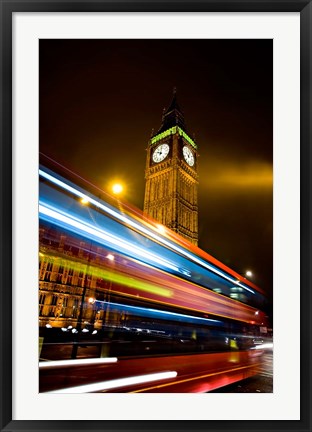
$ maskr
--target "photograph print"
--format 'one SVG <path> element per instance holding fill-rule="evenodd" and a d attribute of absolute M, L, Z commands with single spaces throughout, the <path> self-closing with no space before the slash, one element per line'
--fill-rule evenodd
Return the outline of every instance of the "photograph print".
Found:
<path fill-rule="evenodd" d="M 39 44 L 39 316 L 39 393 L 273 393 L 273 41 L 269 39 L 40 39 Z"/>

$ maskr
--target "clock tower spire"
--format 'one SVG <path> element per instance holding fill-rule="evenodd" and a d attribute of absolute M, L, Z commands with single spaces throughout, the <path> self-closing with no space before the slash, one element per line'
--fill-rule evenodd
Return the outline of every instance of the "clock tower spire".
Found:
<path fill-rule="evenodd" d="M 176 88 L 174 89 L 173 98 L 168 108 L 164 110 L 161 125 L 156 134 L 152 135 L 148 144 L 145 177 L 146 182 L 145 187 L 144 212 L 196 245 L 198 244 L 198 203 L 197 144 L 188 134 L 183 113 L 177 102 Z"/>

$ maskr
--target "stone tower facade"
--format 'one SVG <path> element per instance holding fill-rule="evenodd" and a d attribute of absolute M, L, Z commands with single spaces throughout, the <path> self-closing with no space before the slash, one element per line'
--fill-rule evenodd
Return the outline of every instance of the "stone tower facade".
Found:
<path fill-rule="evenodd" d="M 172 101 L 167 110 L 164 110 L 161 125 L 157 133 L 152 135 L 148 144 L 147 153 L 145 177 L 146 182 L 145 186 L 144 209 L 145 213 L 196 245 L 198 244 L 198 185 L 197 162 L 198 156 L 197 145 L 187 132 L 183 114 L 177 102 L 176 92 L 174 92 Z"/>

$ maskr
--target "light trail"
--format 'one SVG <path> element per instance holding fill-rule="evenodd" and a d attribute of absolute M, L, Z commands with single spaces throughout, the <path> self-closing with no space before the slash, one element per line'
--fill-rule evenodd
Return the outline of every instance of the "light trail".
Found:
<path fill-rule="evenodd" d="M 136 254 L 144 258 L 148 257 L 152 261 L 162 266 L 175 271 L 178 272 L 179 268 L 173 264 L 144 249 L 140 248 L 129 243 L 100 229 L 95 228 L 91 225 L 79 219 L 58 210 L 52 209 L 41 203 L 39 206 L 39 213 L 43 215 L 58 221 L 66 225 L 74 228 L 85 234 L 90 234 L 98 240 L 104 240 L 106 245 L 107 242 L 116 247 L 122 248 L 132 255 Z"/>
<path fill-rule="evenodd" d="M 123 378 L 105 381 L 96 383 L 66 388 L 64 389 L 47 392 L 45 393 L 64 394 L 69 394 L 67 393 L 75 394 L 97 392 L 114 389 L 116 388 L 146 383 L 161 380 L 173 378 L 177 376 L 177 371 L 170 371 L 168 372 L 163 372 L 151 374 Z"/>
<path fill-rule="evenodd" d="M 204 324 L 213 323 L 218 324 L 222 324 L 222 322 L 218 320 L 206 318 L 199 317 L 162 310 L 159 310 L 151 308 L 143 308 L 145 307 L 126 305 L 112 302 L 102 301 L 98 301 L 97 299 L 96 304 L 106 304 L 110 306 L 113 306 L 117 308 L 122 308 L 122 310 L 131 310 L 138 313 L 141 312 L 145 312 L 143 316 L 147 316 L 164 315 L 167 319 L 182 318 L 187 321 L 196 322 L 201 322 Z"/>
<path fill-rule="evenodd" d="M 244 366 L 233 368 L 231 368 L 217 372 L 213 372 L 208 374 L 199 375 L 194 377 L 183 379 L 177 380 L 173 382 L 159 385 L 148 388 L 146 388 L 139 390 L 135 390 L 130 393 L 139 393 L 143 392 L 157 388 L 161 388 L 163 387 L 179 385 L 183 383 L 190 382 L 203 379 L 204 378 L 208 378 L 216 376 L 223 375 L 226 373 L 237 372 L 237 371 L 246 370 L 253 368 L 254 369 L 260 365 L 260 363 L 256 364 L 255 364 Z M 205 391 L 206 393 L 206 388 Z"/>
<path fill-rule="evenodd" d="M 262 343 L 264 344 L 255 345 L 257 346 L 250 348 L 253 349 L 257 350 L 268 349 L 273 349 L 273 343 Z"/>
<path fill-rule="evenodd" d="M 90 197 L 84 193 L 60 180 L 40 169 L 38 174 L 55 184 L 71 193 L 79 198 L 87 200 L 92 204 L 117 219 L 143 233 L 151 237 L 157 241 L 167 246 L 196 263 L 208 269 L 214 273 L 248 291 L 253 294 L 255 294 L 253 290 L 247 287 L 239 281 L 230 277 L 226 274 L 198 258 L 192 254 L 159 236 L 153 232 L 138 224 L 131 219 L 104 205 L 95 199 Z"/>
<path fill-rule="evenodd" d="M 117 357 L 108 357 L 104 358 L 83 359 L 69 360 L 60 360 L 43 362 L 39 362 L 39 369 L 51 369 L 63 367 L 71 367 L 89 365 L 102 364 L 106 364 L 115 363 L 118 361 Z"/>
<path fill-rule="evenodd" d="M 151 282 L 150 281 L 146 282 L 137 278 L 122 273 L 117 270 L 110 270 L 102 268 L 97 266 L 84 264 L 67 259 L 57 257 L 52 258 L 61 265 L 66 266 L 71 269 L 77 271 L 82 271 L 80 270 L 88 271 L 89 274 L 95 277 L 103 279 L 110 282 L 114 282 L 118 284 L 122 284 L 128 287 L 133 287 L 141 291 L 156 294 L 160 296 L 168 298 L 173 296 L 172 290 L 161 286 Z M 150 265 L 137 260 L 138 264 L 145 266 L 150 267 Z M 46 254 L 42 254 L 43 258 L 45 255 L 48 259 L 53 256 Z"/>

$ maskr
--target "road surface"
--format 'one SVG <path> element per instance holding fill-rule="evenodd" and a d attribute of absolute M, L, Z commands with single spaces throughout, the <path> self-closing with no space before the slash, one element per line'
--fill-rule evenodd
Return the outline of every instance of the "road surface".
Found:
<path fill-rule="evenodd" d="M 264 354 L 265 357 L 263 366 L 260 370 L 258 375 L 247 379 L 213 391 L 211 393 L 273 393 L 273 351 L 269 351 Z"/>

